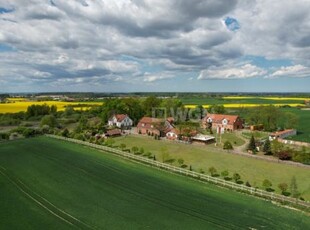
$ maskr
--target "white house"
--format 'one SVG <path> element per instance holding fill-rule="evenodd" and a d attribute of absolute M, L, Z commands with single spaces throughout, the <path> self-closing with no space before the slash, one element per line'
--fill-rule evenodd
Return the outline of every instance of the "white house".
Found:
<path fill-rule="evenodd" d="M 108 125 L 111 126 L 115 126 L 124 129 L 130 129 L 132 127 L 133 123 L 133 122 L 129 117 L 127 114 L 114 114 L 108 121 Z"/>

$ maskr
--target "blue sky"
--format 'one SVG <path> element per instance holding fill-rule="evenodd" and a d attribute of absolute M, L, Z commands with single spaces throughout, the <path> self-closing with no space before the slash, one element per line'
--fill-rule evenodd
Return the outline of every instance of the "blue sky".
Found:
<path fill-rule="evenodd" d="M 44 1 L 0 0 L 0 92 L 33 92 L 78 91 L 111 92 L 163 91 L 214 92 L 310 92 L 310 2 L 305 0 L 288 0 L 283 2 L 263 0 L 259 1 L 217 0 L 146 0 L 142 1 L 134 0 L 74 0 L 70 1 L 62 0 Z"/>

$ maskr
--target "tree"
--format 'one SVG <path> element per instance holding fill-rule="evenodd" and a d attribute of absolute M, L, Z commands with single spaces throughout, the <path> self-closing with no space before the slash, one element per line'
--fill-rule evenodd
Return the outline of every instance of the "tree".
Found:
<path fill-rule="evenodd" d="M 41 127 L 45 126 L 43 125 L 47 125 L 51 128 L 53 128 L 57 126 L 57 121 L 54 115 L 46 115 L 41 119 L 40 126 Z"/>
<path fill-rule="evenodd" d="M 232 150 L 233 148 L 232 144 L 227 140 L 228 141 L 225 141 L 223 148 L 224 149 L 228 150 Z"/>
<path fill-rule="evenodd" d="M 212 105 L 209 107 L 209 111 L 210 113 L 221 114 L 225 114 L 226 112 L 225 107 L 222 105 Z"/>
<path fill-rule="evenodd" d="M 181 165 L 185 164 L 184 163 L 184 160 L 181 158 L 178 159 L 178 164 Z"/>
<path fill-rule="evenodd" d="M 224 178 L 227 178 L 229 174 L 228 170 L 225 170 L 221 172 L 221 176 Z"/>
<path fill-rule="evenodd" d="M 252 151 L 254 154 L 256 152 L 256 148 L 255 139 L 253 135 L 252 135 L 249 143 L 248 146 L 247 150 L 250 151 Z"/>
<path fill-rule="evenodd" d="M 264 144 L 263 148 L 263 152 L 267 155 L 272 155 L 271 144 L 270 140 L 269 139 L 268 137 Z"/>
<path fill-rule="evenodd" d="M 69 137 L 69 131 L 66 127 L 62 132 L 61 135 L 64 137 Z"/>
<path fill-rule="evenodd" d="M 233 179 L 236 183 L 237 182 L 241 179 L 241 177 L 238 173 L 234 173 L 233 175 Z"/>
<path fill-rule="evenodd" d="M 122 143 L 120 145 L 121 150 L 124 150 L 126 148 L 126 144 Z"/>
<path fill-rule="evenodd" d="M 279 156 L 280 152 L 284 151 L 285 147 L 284 144 L 281 143 L 276 139 L 272 141 L 271 144 L 271 149 L 274 156 Z"/>
<path fill-rule="evenodd" d="M 215 167 L 210 167 L 208 170 L 212 177 L 213 176 L 217 173 L 217 171 Z"/>
<path fill-rule="evenodd" d="M 142 146 L 140 149 L 140 153 L 143 154 L 144 152 L 144 148 Z"/>
<path fill-rule="evenodd" d="M 139 148 L 135 146 L 132 147 L 132 151 L 135 155 L 139 150 Z"/>
<path fill-rule="evenodd" d="M 281 190 L 282 194 L 285 194 L 288 188 L 288 185 L 285 183 L 280 183 L 279 185 L 278 183 L 278 188 Z"/>
<path fill-rule="evenodd" d="M 265 179 L 262 184 L 263 186 L 263 188 L 264 186 L 266 190 L 268 190 L 272 187 L 272 183 L 267 179 Z"/>
<path fill-rule="evenodd" d="M 163 99 L 160 99 L 154 96 L 150 96 L 148 97 L 142 102 L 142 106 L 144 114 L 147 116 L 152 116 L 153 109 L 160 107 L 162 100 Z"/>
<path fill-rule="evenodd" d="M 298 190 L 297 182 L 295 176 L 293 176 L 291 180 L 290 187 L 290 192 L 292 197 L 297 198 L 301 195 L 300 194 Z"/>

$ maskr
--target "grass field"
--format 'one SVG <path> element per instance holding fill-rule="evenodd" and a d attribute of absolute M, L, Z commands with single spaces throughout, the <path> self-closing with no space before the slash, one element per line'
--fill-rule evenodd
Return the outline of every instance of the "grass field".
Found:
<path fill-rule="evenodd" d="M 27 111 L 28 106 L 33 105 L 41 105 L 46 104 L 50 106 L 52 105 L 56 105 L 58 111 L 62 111 L 64 110 L 66 106 L 74 106 L 74 109 L 81 110 L 86 110 L 90 108 L 90 106 L 97 106 L 102 105 L 102 102 L 71 102 L 51 101 L 39 101 L 41 102 L 33 101 L 16 101 L 12 103 L 6 103 L 0 104 L 0 113 L 15 113 L 25 111 Z"/>
<path fill-rule="evenodd" d="M 295 136 L 287 138 L 288 139 L 299 141 L 308 142 L 310 143 L 310 110 L 304 110 L 293 108 L 283 108 L 282 110 L 287 112 L 291 112 L 297 115 L 299 119 L 298 126 L 297 125 L 298 134 L 299 135 Z"/>
<path fill-rule="evenodd" d="M 1 190 L 0 203 L 0 229 L 72 229 L 77 228 L 88 229 L 247 229 L 251 228 L 260 229 L 307 229 L 310 225 L 310 218 L 301 212 L 290 210 L 274 205 L 269 202 L 210 185 L 203 184 L 184 177 L 175 175 L 121 159 L 115 156 L 70 143 L 66 143 L 43 137 L 28 139 L 0 144 L 0 186 Z"/>
<path fill-rule="evenodd" d="M 220 151 L 214 147 L 201 145 L 189 145 L 165 141 L 159 141 L 147 136 L 136 135 L 132 136 L 114 138 L 116 141 L 115 145 L 122 143 L 126 144 L 127 148 L 131 148 L 132 146 L 143 147 L 145 152 L 149 151 L 153 154 L 155 154 L 158 160 L 162 161 L 162 149 L 165 148 L 169 154 L 171 159 L 175 159 L 174 165 L 178 165 L 177 159 L 181 158 L 184 159 L 186 165 L 191 165 L 194 171 L 198 171 L 202 168 L 208 174 L 208 167 L 215 167 L 219 173 L 224 170 L 228 170 L 231 176 L 235 172 L 239 173 L 243 182 L 249 181 L 252 186 L 257 186 L 262 188 L 262 183 L 265 178 L 271 181 L 276 192 L 279 193 L 278 184 L 284 182 L 289 185 L 292 177 L 295 176 L 297 180 L 298 188 L 306 200 L 310 200 L 310 186 L 309 182 L 310 174 L 310 170 L 305 168 L 265 161 L 255 159 L 232 154 L 226 152 Z"/>

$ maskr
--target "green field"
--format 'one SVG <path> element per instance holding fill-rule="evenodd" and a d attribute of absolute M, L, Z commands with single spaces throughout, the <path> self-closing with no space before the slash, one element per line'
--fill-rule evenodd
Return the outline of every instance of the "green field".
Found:
<path fill-rule="evenodd" d="M 301 212 L 291 210 L 276 206 L 269 202 L 210 185 L 203 184 L 184 177 L 175 175 L 125 160 L 115 156 L 70 143 L 63 142 L 45 137 L 26 139 L 0 144 L 0 192 L 0 229 L 73 229 L 77 228 L 86 229 L 246 229 L 250 228 L 261 229 L 307 229 L 310 225 L 310 218 Z"/>
<path fill-rule="evenodd" d="M 293 113 L 297 115 L 299 119 L 298 125 L 297 128 L 298 134 L 299 135 L 288 138 L 286 139 L 289 139 L 298 141 L 309 142 L 310 144 L 310 110 L 305 110 L 294 108 L 285 108 L 281 109 L 284 111 Z"/>
<path fill-rule="evenodd" d="M 278 184 L 284 182 L 289 185 L 292 177 L 295 176 L 297 180 L 298 188 L 306 200 L 310 200 L 310 183 L 309 185 L 310 172 L 309 168 L 306 168 L 271 162 L 250 158 L 229 153 L 218 148 L 213 147 L 213 145 L 191 145 L 165 141 L 159 141 L 147 136 L 136 135 L 114 138 L 116 146 L 122 143 L 126 144 L 127 148 L 130 148 L 134 146 L 143 147 L 145 152 L 149 151 L 153 154 L 155 154 L 158 160 L 162 161 L 162 148 L 166 149 L 171 159 L 175 159 L 174 165 L 178 165 L 177 159 L 182 158 L 187 166 L 191 165 L 194 171 L 200 171 L 200 169 L 208 173 L 208 167 L 215 167 L 219 173 L 224 170 L 228 170 L 231 176 L 235 172 L 241 174 L 241 180 L 245 183 L 247 180 L 253 186 L 257 186 L 262 188 L 262 183 L 264 179 L 270 180 L 273 184 L 272 188 L 279 194 Z"/>
<path fill-rule="evenodd" d="M 225 104 L 275 104 L 279 104 L 277 103 L 286 104 L 297 104 L 304 103 L 304 101 L 302 100 L 294 100 L 290 99 L 284 100 L 275 100 L 259 98 L 248 98 L 228 99 L 217 97 L 216 98 L 206 97 L 205 98 L 201 97 L 197 98 L 193 97 L 188 98 L 184 97 L 179 99 L 183 102 L 183 104 L 206 105 L 213 105 L 218 104 L 216 105 Z"/>

